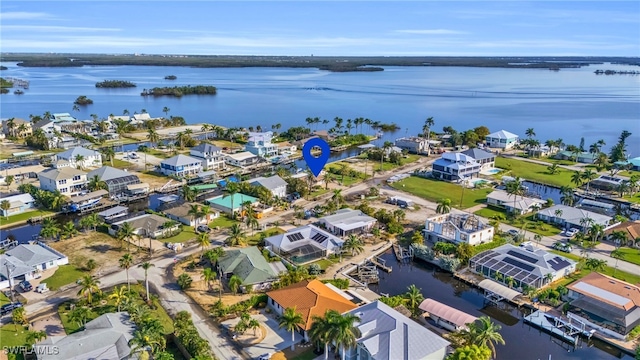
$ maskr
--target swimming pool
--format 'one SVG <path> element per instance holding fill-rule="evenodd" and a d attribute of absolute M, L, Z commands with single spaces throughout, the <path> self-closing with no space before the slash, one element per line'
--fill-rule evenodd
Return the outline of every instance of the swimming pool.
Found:
<path fill-rule="evenodd" d="M 490 169 L 483 172 L 491 175 L 499 173 L 502 170 L 495 168 Z"/>

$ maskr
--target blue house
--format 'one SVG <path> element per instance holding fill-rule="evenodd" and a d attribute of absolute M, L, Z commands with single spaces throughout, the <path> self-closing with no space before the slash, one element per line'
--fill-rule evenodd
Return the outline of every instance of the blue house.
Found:
<path fill-rule="evenodd" d="M 273 137 L 273 132 L 269 131 L 267 132 L 258 132 L 250 133 L 249 140 L 245 146 L 245 150 L 255 155 L 262 157 L 269 157 L 274 156 L 278 154 L 278 145 L 271 142 Z"/>
<path fill-rule="evenodd" d="M 5 217 L 22 213 L 30 209 L 35 208 L 35 201 L 33 197 L 29 194 L 21 194 L 2 198 L 1 201 L 8 201 L 10 205 L 9 209 L 6 210 L 0 209 L 0 214 Z"/>

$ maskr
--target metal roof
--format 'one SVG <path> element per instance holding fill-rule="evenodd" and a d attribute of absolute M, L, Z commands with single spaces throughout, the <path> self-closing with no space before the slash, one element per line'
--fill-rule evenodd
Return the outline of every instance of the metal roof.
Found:
<path fill-rule="evenodd" d="M 104 190 L 96 190 L 98 191 L 91 192 L 85 195 L 70 198 L 73 203 L 79 203 L 85 201 L 103 197 L 103 196 L 108 194 L 108 191 Z"/>
<path fill-rule="evenodd" d="M 521 295 L 520 293 L 516 291 L 489 279 L 481 280 L 477 285 L 481 288 L 487 290 L 504 298 L 508 300 L 513 300 L 517 297 Z"/>
<path fill-rule="evenodd" d="M 477 318 L 464 312 L 439 302 L 433 299 L 427 298 L 419 305 L 419 309 L 429 313 L 431 315 L 433 315 L 448 321 L 454 324 L 459 327 L 464 327 L 466 324 L 475 322 Z"/>

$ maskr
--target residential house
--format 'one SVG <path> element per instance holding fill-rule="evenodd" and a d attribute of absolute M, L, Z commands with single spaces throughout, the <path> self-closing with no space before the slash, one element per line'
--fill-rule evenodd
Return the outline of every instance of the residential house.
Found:
<path fill-rule="evenodd" d="M 278 155 L 278 145 L 273 143 L 272 144 L 273 132 L 268 131 L 266 132 L 253 132 L 249 133 L 249 138 L 247 143 L 245 146 L 245 150 L 257 156 L 264 157 L 270 157 Z"/>
<path fill-rule="evenodd" d="M 188 213 L 193 205 L 198 205 L 200 204 L 186 202 L 180 203 L 176 203 L 174 202 L 162 208 L 161 212 L 170 219 L 175 220 L 186 225 L 196 227 L 200 225 L 206 225 L 210 222 L 219 217 L 219 212 L 214 211 L 195 218 L 193 214 Z"/>
<path fill-rule="evenodd" d="M 270 288 L 272 283 L 277 280 L 280 273 L 286 272 L 286 267 L 280 262 L 268 262 L 256 246 L 227 250 L 224 255 L 218 259 L 217 266 L 218 272 L 223 279 L 228 279 L 235 275 L 239 277 L 242 281 L 242 291 L 246 292 L 264 290 Z"/>
<path fill-rule="evenodd" d="M 356 340 L 355 348 L 347 350 L 346 359 L 355 360 L 393 360 L 400 359 L 423 360 L 444 360 L 449 342 L 437 334 L 378 300 L 369 304 L 354 309 L 348 312 L 361 320 L 355 324 L 359 331 L 360 335 Z"/>
<path fill-rule="evenodd" d="M 282 178 L 276 175 L 269 177 L 260 177 L 249 180 L 252 186 L 262 186 L 271 192 L 274 197 L 285 198 L 287 194 L 287 184 Z"/>
<path fill-rule="evenodd" d="M 298 331 L 308 342 L 309 338 L 307 333 L 312 325 L 314 316 L 323 317 L 327 310 L 337 310 L 340 314 L 357 308 L 356 304 L 349 300 L 351 297 L 345 294 L 341 290 L 330 287 L 318 280 L 313 280 L 305 280 L 280 289 L 274 290 L 267 292 L 267 305 L 277 314 L 282 315 L 287 308 L 295 308 L 295 311 L 301 315 L 304 323 L 299 326 Z"/>
<path fill-rule="evenodd" d="M 56 113 L 52 114 L 52 120 L 56 122 L 61 122 L 70 121 L 68 122 L 76 121 L 76 119 L 69 113 Z"/>
<path fill-rule="evenodd" d="M 59 190 L 63 195 L 70 196 L 76 195 L 85 190 L 87 182 L 87 173 L 72 167 L 61 167 L 63 168 L 53 169 L 41 172 L 38 176 L 40 184 L 40 189 L 52 192 Z"/>
<path fill-rule="evenodd" d="M 38 274 L 47 269 L 57 268 L 58 266 L 68 264 L 68 259 L 66 256 L 43 243 L 39 242 L 35 244 L 21 244 L 5 252 L 0 259 L 0 289 L 8 288 L 20 281 L 33 279 L 39 276 Z M 11 277 L 11 282 L 8 281 Z"/>
<path fill-rule="evenodd" d="M 301 264 L 336 253 L 340 253 L 344 241 L 328 232 L 313 225 L 306 225 L 301 227 L 295 228 L 290 230 L 285 233 L 272 236 L 265 239 L 266 246 L 273 252 L 287 258 L 288 260 L 297 264 Z"/>
<path fill-rule="evenodd" d="M 586 152 L 580 152 L 576 153 L 569 151 L 559 151 L 555 156 L 556 159 L 565 160 L 575 161 L 579 163 L 593 164 L 599 155 L 597 154 Z"/>
<path fill-rule="evenodd" d="M 536 214 L 536 218 L 543 221 L 556 224 L 567 229 L 574 228 L 584 231 L 593 224 L 598 224 L 607 227 L 612 222 L 612 217 L 581 209 L 564 205 L 558 204 L 545 209 L 541 210 Z"/>
<path fill-rule="evenodd" d="M 161 173 L 168 176 L 175 176 L 180 178 L 198 174 L 202 171 L 202 160 L 200 159 L 185 155 L 180 154 L 165 160 L 161 161 L 160 168 Z"/>
<path fill-rule="evenodd" d="M 37 123 L 32 126 L 33 130 L 34 131 L 38 129 L 42 130 L 45 134 L 49 133 L 50 134 L 61 131 L 61 128 L 55 124 L 56 123 L 52 120 L 44 120 L 44 119 L 37 122 Z"/>
<path fill-rule="evenodd" d="M 482 165 L 468 155 L 456 152 L 446 152 L 432 164 L 432 172 L 434 177 L 443 180 L 455 181 L 472 178 L 472 177 L 480 172 Z"/>
<path fill-rule="evenodd" d="M 0 209 L 1 216 L 6 217 L 19 214 L 34 208 L 36 207 L 34 198 L 29 194 L 19 194 L 17 195 L 3 197 L 0 201 L 5 201 L 9 202 L 10 206 L 8 210 Z"/>
<path fill-rule="evenodd" d="M 286 141 L 276 143 L 277 147 L 278 145 L 278 152 L 281 154 L 288 155 L 293 153 L 297 151 L 297 146 Z"/>
<path fill-rule="evenodd" d="M 131 118 L 130 116 L 126 115 L 110 115 L 106 120 L 112 123 L 116 123 L 117 121 L 121 121 L 130 122 Z"/>
<path fill-rule="evenodd" d="M 625 182 L 629 181 L 629 177 L 617 176 L 602 175 L 597 178 L 589 182 L 590 189 L 602 190 L 607 191 L 616 191 L 620 185 L 625 183 Z"/>
<path fill-rule="evenodd" d="M 66 121 L 56 122 L 56 125 L 60 127 L 62 132 L 72 133 L 91 134 L 93 126 L 92 121 L 79 121 Z"/>
<path fill-rule="evenodd" d="M 457 244 L 462 243 L 467 243 L 471 245 L 475 245 L 492 241 L 494 234 L 494 228 L 491 226 L 482 222 L 478 217 L 472 214 L 462 213 L 449 213 L 445 214 L 441 214 L 431 217 L 426 220 L 425 227 L 423 231 L 425 239 L 432 242 L 443 241 Z"/>
<path fill-rule="evenodd" d="M 485 140 L 488 147 L 493 148 L 500 148 L 506 150 L 510 149 L 517 145 L 519 140 L 519 136 L 504 130 L 500 130 L 500 131 L 492 133 L 486 136 Z"/>
<path fill-rule="evenodd" d="M 11 118 L 13 119 L 2 120 L 2 133 L 8 136 L 23 138 L 32 134 L 32 126 L 31 122 L 21 118 Z M 11 129 L 9 126 L 10 123 L 13 123 L 13 127 Z"/>
<path fill-rule="evenodd" d="M 586 276 L 566 286 L 569 291 L 567 297 L 572 300 L 570 304 L 569 313 L 572 317 L 577 317 L 590 326 L 609 336 L 622 340 L 635 328 L 640 325 L 640 288 L 636 285 L 605 275 L 596 272 L 592 272 Z"/>
<path fill-rule="evenodd" d="M 520 214 L 526 214 L 540 209 L 547 203 L 540 199 L 524 197 L 525 196 L 514 196 L 509 194 L 505 191 L 500 190 L 496 190 L 487 195 L 487 204 L 504 209 L 509 213 Z"/>
<path fill-rule="evenodd" d="M 137 358 L 139 356 L 132 354 L 130 343 L 133 337 L 136 327 L 127 312 L 117 312 L 104 314 L 86 323 L 83 330 L 64 336 L 50 336 L 34 345 L 33 352 L 38 360 L 77 360 L 96 359 L 123 360 Z"/>
<path fill-rule="evenodd" d="M 408 152 L 413 153 L 419 154 L 428 153 L 428 147 L 429 149 L 428 143 L 426 138 L 418 137 L 403 137 L 395 140 L 395 146 L 403 150 L 407 150 Z"/>
<path fill-rule="evenodd" d="M 521 247 L 508 244 L 479 253 L 469 260 L 469 269 L 473 272 L 491 278 L 513 288 L 522 290 L 525 286 L 538 288 L 569 275 L 576 271 L 577 262 L 567 258 L 532 246 L 526 247 Z M 495 274 L 501 274 L 500 278 Z"/>
<path fill-rule="evenodd" d="M 615 166 L 619 168 L 629 168 L 629 170 L 636 171 L 640 171 L 640 157 L 634 157 L 636 158 L 632 158 L 625 161 L 619 161 L 614 163 Z"/>
<path fill-rule="evenodd" d="M 237 212 L 241 212 L 243 208 L 243 203 L 249 202 L 252 206 L 258 204 L 258 199 L 254 197 L 240 193 L 236 193 L 232 195 L 222 195 L 205 200 L 211 207 L 227 214 L 231 214 Z"/>
<path fill-rule="evenodd" d="M 543 157 L 547 157 L 553 155 L 557 153 L 559 149 L 556 147 L 551 147 L 544 145 L 541 145 L 537 146 L 528 146 L 526 150 L 529 157 L 534 157 L 538 158 Z"/>
<path fill-rule="evenodd" d="M 133 215 L 131 217 L 112 223 L 109 227 L 108 231 L 111 236 L 117 236 L 117 233 L 124 223 L 128 223 L 134 228 L 134 234 L 139 236 L 148 237 L 155 239 L 165 237 L 179 229 L 181 225 L 178 223 L 167 218 L 154 214 L 144 214 L 140 215 Z"/>
<path fill-rule="evenodd" d="M 471 157 L 472 158 L 481 165 L 481 170 L 487 170 L 495 167 L 495 155 L 490 152 L 477 148 L 472 148 L 461 152 L 461 153 Z"/>
<path fill-rule="evenodd" d="M 102 166 L 102 155 L 99 151 L 87 149 L 82 147 L 75 147 L 60 153 L 56 154 L 56 161 L 62 161 L 66 162 L 70 166 L 75 168 L 79 168 L 98 167 Z"/>
<path fill-rule="evenodd" d="M 245 167 L 250 166 L 259 162 L 259 157 L 247 151 L 243 151 L 245 152 L 240 152 L 232 154 L 226 154 L 225 159 L 226 163 L 233 166 L 240 167 Z"/>
<path fill-rule="evenodd" d="M 616 225 L 609 228 L 604 231 L 604 239 L 615 243 L 615 238 L 612 236 L 614 232 L 621 232 L 626 236 L 626 240 L 616 244 L 616 246 L 640 246 L 640 220 L 634 221 L 626 221 Z"/>
<path fill-rule="evenodd" d="M 92 171 L 87 174 L 87 179 L 90 180 L 96 176 L 107 184 L 107 190 L 111 196 L 119 195 L 128 192 L 131 185 L 141 184 L 140 179 L 135 175 L 126 171 L 108 166 L 104 166 Z M 148 190 L 148 183 L 147 188 Z"/>
<path fill-rule="evenodd" d="M 202 166 L 205 171 L 214 170 L 222 170 L 226 169 L 225 156 L 222 152 L 222 148 L 216 146 L 208 143 L 203 142 L 196 146 L 190 149 L 190 154 L 191 156 L 202 160 Z"/>
<path fill-rule="evenodd" d="M 337 211 L 335 214 L 326 216 L 320 218 L 319 223 L 325 226 L 328 231 L 335 235 L 343 237 L 352 234 L 356 234 L 369 233 L 378 220 L 365 214 L 359 210 L 353 210 L 349 208 L 345 208 Z"/>

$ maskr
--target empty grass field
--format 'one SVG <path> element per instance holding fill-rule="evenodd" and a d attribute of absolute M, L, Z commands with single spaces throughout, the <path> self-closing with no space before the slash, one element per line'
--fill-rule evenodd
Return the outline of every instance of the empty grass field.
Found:
<path fill-rule="evenodd" d="M 437 202 L 442 199 L 447 198 L 451 200 L 451 205 L 456 208 L 466 209 L 485 202 L 487 196 L 493 189 L 465 189 L 459 185 L 443 181 L 428 179 L 413 176 L 394 183 L 391 186 L 397 189 L 420 197 L 433 202 Z"/>
<path fill-rule="evenodd" d="M 550 174 L 546 166 L 522 160 L 500 157 L 496 157 L 496 167 L 509 171 L 510 171 L 510 176 L 517 176 L 524 179 L 556 186 L 575 186 L 571 181 L 572 171 L 561 168 L 559 168 L 555 174 Z"/>

